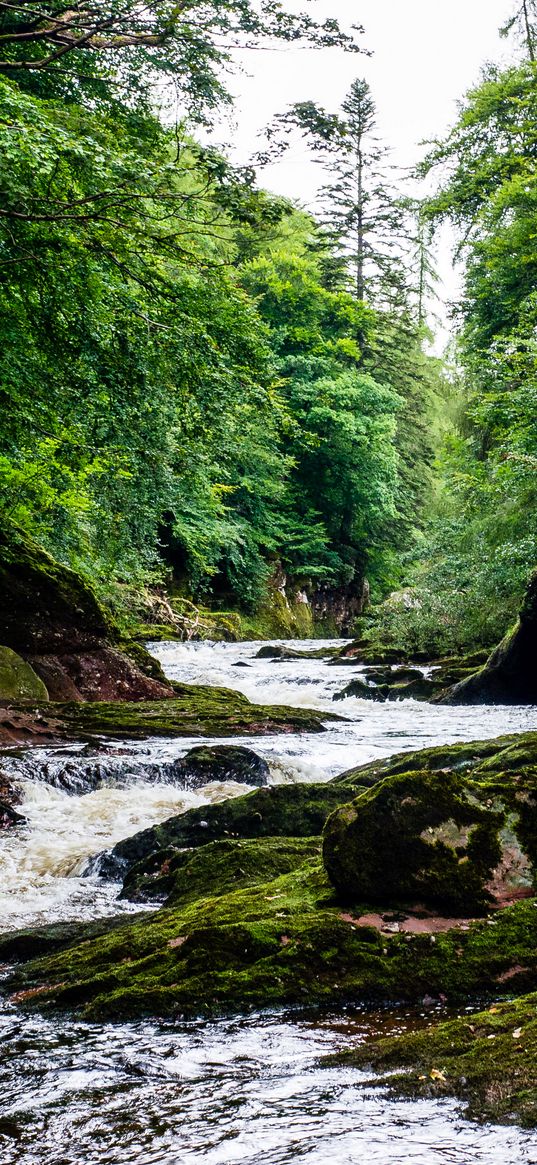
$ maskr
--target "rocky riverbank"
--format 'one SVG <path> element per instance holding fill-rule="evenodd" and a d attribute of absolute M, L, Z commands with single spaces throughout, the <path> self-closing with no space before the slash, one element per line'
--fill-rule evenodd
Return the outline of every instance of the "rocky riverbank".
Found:
<path fill-rule="evenodd" d="M 266 1006 L 435 999 L 454 1004 L 537 992 L 537 915 L 534 880 L 537 857 L 537 733 L 427 751 L 361 766 L 328 785 L 268 787 L 221 804 L 191 810 L 117 846 L 111 855 L 102 859 L 102 873 L 124 878 L 123 894 L 137 901 L 163 903 L 155 913 L 107 921 L 63 933 L 41 929 L 33 944 L 30 931 L 5 937 L 1 957 L 22 959 L 4 985 L 16 1006 L 49 1012 L 68 1010 L 95 1021 L 155 1016 L 186 1017 L 235 1013 Z M 472 1112 L 515 1120 L 519 1096 L 492 1107 L 485 1080 L 493 1080 L 494 1062 L 484 1060 L 481 1084 L 477 1056 L 468 1043 L 473 1034 L 464 1019 L 463 1040 L 450 1046 L 449 1065 L 432 1084 L 459 1095 L 468 1057 L 473 1065 Z M 401 1063 L 415 1063 L 418 1086 L 429 1087 L 431 1080 L 420 1080 L 426 1042 L 401 1044 Z M 345 884 L 334 868 L 334 831 L 339 840 L 347 830 Z M 372 1063 L 397 1062 L 397 1043 L 368 1052 Z M 532 1078 L 527 1052 L 534 1046 L 520 1041 L 516 1061 L 523 1080 Z M 453 1029 L 441 1029 L 430 1043 L 432 1062 Z M 521 1111 L 527 1124 L 537 1116 L 529 1101 Z M 386 834 L 367 849 L 367 839 L 382 827 Z M 526 999 L 524 1025 L 531 1020 L 532 999 Z M 481 1018 L 475 1028 L 481 1041 L 487 1020 Z"/>

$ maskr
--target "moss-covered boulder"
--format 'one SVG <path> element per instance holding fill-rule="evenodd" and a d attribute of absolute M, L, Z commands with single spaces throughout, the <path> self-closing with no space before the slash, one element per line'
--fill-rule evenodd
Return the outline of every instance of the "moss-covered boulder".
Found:
<path fill-rule="evenodd" d="M 137 893 L 142 885 L 147 889 L 152 881 L 161 874 L 163 864 L 169 862 L 173 874 L 178 851 L 204 846 L 213 841 L 231 838 L 251 839 L 277 836 L 291 838 L 299 838 L 320 835 L 328 816 L 359 790 L 319 784 L 296 784 L 269 787 L 215 804 L 196 807 L 119 842 L 110 853 L 99 856 L 97 867 L 101 875 L 114 878 L 125 877 L 125 894 Z"/>
<path fill-rule="evenodd" d="M 197 852 L 183 865 L 176 903 L 94 939 L 76 942 L 57 953 L 29 961 L 1 984 L 15 1005 L 51 1012 L 57 1009 L 74 1011 L 88 1019 L 117 1021 L 144 1016 L 183 1017 L 239 1013 L 254 1007 L 322 1003 L 332 1006 L 345 1001 L 420 1000 L 426 995 L 460 1000 L 486 992 L 515 994 L 537 989 L 537 913 L 534 900 L 500 911 L 495 917 L 442 933 L 383 933 L 337 903 L 323 868 L 306 841 L 303 851 L 286 840 L 267 839 L 250 846 L 235 840 Z M 290 872 L 279 873 L 282 863 L 291 866 Z"/>
<path fill-rule="evenodd" d="M 491 704 L 530 705 L 537 704 L 537 571 L 533 576 L 528 587 L 517 624 L 506 636 L 481 669 L 458 683 L 441 697 L 441 702 L 451 704 Z"/>
<path fill-rule="evenodd" d="M 53 701 L 165 699 L 173 694 L 164 677 L 154 678 L 118 648 L 119 634 L 113 622 L 99 602 L 90 584 L 76 572 L 57 561 L 18 527 L 9 526 L 0 531 L 0 642 L 23 656 L 42 682 L 42 690 L 33 690 L 31 698 L 41 700 L 49 697 Z"/>
<path fill-rule="evenodd" d="M 190 788 L 199 788 L 212 782 L 231 781 L 258 787 L 267 786 L 270 775 L 270 771 L 267 761 L 249 748 L 233 745 L 212 745 L 208 744 L 190 749 L 186 755 L 174 763 L 174 774 Z"/>
<path fill-rule="evenodd" d="M 329 877 L 341 900 L 388 904 L 422 904 L 461 914 L 477 914 L 532 892 L 537 861 L 537 780 L 534 775 L 506 779 L 490 777 L 481 782 L 457 772 L 431 772 L 426 770 L 405 772 L 388 777 L 361 794 L 350 804 L 337 809 L 325 826 L 322 857 Z"/>
<path fill-rule="evenodd" d="M 0 646 L 0 701 L 35 700 L 48 700 L 48 693 L 44 683 L 37 675 L 31 666 L 19 655 L 8 647 Z"/>
<path fill-rule="evenodd" d="M 472 779 L 488 781 L 493 774 L 505 774 L 505 782 L 508 788 L 517 776 L 537 777 L 537 731 L 517 734 L 511 734 L 493 739 L 472 741 L 431 747 L 427 749 L 400 753 L 356 766 L 333 778 L 333 783 L 352 786 L 363 785 L 370 787 L 387 777 L 414 770 L 426 770 L 430 772 L 455 771 L 472 775 Z"/>
<path fill-rule="evenodd" d="M 327 1066 L 336 1062 L 355 1066 L 363 1073 L 369 1070 L 382 1074 L 378 1083 L 405 1097 L 440 1098 L 455 1096 L 466 1103 L 465 1116 L 473 1119 L 535 1127 L 537 1123 L 537 994 L 531 994 L 514 1001 L 493 1004 L 484 1011 L 469 1013 L 416 1031 L 374 1040 L 358 1048 L 327 1059 Z"/>

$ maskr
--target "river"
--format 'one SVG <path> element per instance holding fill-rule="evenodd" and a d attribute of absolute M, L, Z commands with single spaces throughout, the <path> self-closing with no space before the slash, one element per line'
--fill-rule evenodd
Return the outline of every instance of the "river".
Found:
<path fill-rule="evenodd" d="M 462 1119 L 453 1101 L 387 1101 L 383 1090 L 369 1089 L 355 1069 L 321 1066 L 318 1057 L 351 1045 L 375 1031 L 422 1023 L 420 1015 L 391 1011 L 372 1014 L 353 1009 L 337 1015 L 264 1014 L 240 1020 L 179 1024 L 143 1023 L 114 1026 L 23 1018 L 7 1006 L 0 1017 L 0 1165 L 216 1165 L 287 1165 L 291 1162 L 319 1165 L 328 1159 L 336 1165 L 457 1162 L 461 1165 L 537 1165 L 537 1135 L 514 1129 L 479 1128 Z M 171 783 L 169 763 L 201 740 L 193 738 L 28 750 L 3 757 L 2 766 L 21 786 L 26 826 L 0 838 L 0 930 L 73 918 L 92 918 L 117 912 L 117 886 L 87 874 L 89 859 L 121 838 L 187 808 L 245 792 L 245 786 L 217 783 L 194 792 Z M 329 725 L 325 734 L 236 738 L 267 758 L 273 782 L 324 780 L 358 763 L 404 750 L 537 728 L 537 708 L 445 708 L 409 701 L 379 704 L 351 698 L 335 705 L 332 698 L 358 673 L 352 668 L 311 660 L 276 661 L 255 659 L 258 644 L 152 644 L 170 679 L 234 687 L 258 703 L 284 703 L 340 713 L 346 719 Z M 323 646 L 317 641 L 292 645 L 308 650 Z"/>

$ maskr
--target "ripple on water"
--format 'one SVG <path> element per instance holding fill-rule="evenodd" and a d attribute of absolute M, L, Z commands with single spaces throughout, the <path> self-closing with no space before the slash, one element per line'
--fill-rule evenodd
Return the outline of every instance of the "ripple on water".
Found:
<path fill-rule="evenodd" d="M 265 1014 L 241 1020 L 174 1025 L 130 1024 L 112 1028 L 29 1019 L 23 1029 L 14 1015 L 4 1015 L 0 1060 L 3 1113 L 0 1123 L 0 1165 L 149 1165 L 286 1165 L 299 1160 L 307 1165 L 370 1165 L 389 1165 L 402 1161 L 411 1165 L 537 1165 L 536 1136 L 513 1128 L 481 1128 L 464 1121 L 451 1101 L 387 1101 L 385 1091 L 364 1087 L 365 1077 L 352 1068 L 321 1066 L 318 1058 L 363 1040 L 379 1022 L 383 1030 L 407 1025 L 416 1019 L 391 1013 L 373 1016 L 356 1012 L 348 1017 L 304 1019 Z"/>

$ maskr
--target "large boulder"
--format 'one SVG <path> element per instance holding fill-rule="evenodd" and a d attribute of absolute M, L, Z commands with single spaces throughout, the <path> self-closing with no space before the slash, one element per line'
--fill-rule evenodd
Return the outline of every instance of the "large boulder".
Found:
<path fill-rule="evenodd" d="M 442 697 L 440 702 L 450 704 L 518 704 L 525 705 L 537 703 L 537 571 L 531 579 L 517 623 L 495 650 L 481 669 L 453 687 Z"/>
<path fill-rule="evenodd" d="M 338 809 L 328 820 L 324 831 L 323 858 L 327 873 L 341 901 L 394 906 L 431 906 L 441 911 L 475 915 L 532 893 L 534 869 L 537 863 L 537 779 L 535 774 L 506 781 L 505 775 L 478 783 L 460 772 L 409 771 L 389 777 L 359 795 L 353 802 Z"/>

